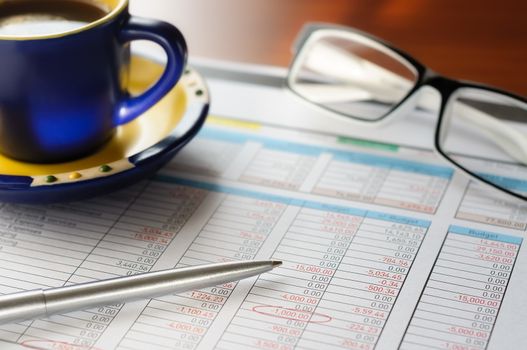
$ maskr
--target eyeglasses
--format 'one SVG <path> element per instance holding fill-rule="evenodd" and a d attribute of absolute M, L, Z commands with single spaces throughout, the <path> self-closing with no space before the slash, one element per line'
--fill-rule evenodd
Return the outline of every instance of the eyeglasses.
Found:
<path fill-rule="evenodd" d="M 414 108 L 438 112 L 439 116 L 435 134 L 435 148 L 440 155 L 469 176 L 520 199 L 527 200 L 527 100 L 519 96 L 484 85 L 453 80 L 439 75 L 424 66 L 407 54 L 372 36 L 350 28 L 315 24 L 306 26 L 296 42 L 296 55 L 291 66 L 287 82 L 289 88 L 304 99 L 324 109 L 348 119 L 371 123 L 389 120 Z M 440 99 L 422 92 L 429 87 L 439 92 Z"/>

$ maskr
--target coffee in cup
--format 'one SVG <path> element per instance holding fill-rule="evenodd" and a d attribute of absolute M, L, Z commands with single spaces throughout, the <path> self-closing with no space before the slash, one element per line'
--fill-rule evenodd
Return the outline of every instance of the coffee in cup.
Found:
<path fill-rule="evenodd" d="M 84 1 L 50 0 L 18 0 L 16 1 L 9 1 L 1 5 L 0 20 L 0 35 L 21 36 L 26 36 L 55 34 L 79 28 L 102 18 L 108 14 L 108 9 L 98 4 Z"/>

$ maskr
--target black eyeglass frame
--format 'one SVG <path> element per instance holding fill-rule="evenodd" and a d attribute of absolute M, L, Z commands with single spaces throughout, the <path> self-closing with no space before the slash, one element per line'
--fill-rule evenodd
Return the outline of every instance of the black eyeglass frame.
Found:
<path fill-rule="evenodd" d="M 297 61 L 304 45 L 311 37 L 317 31 L 329 29 L 350 32 L 364 37 L 383 46 L 401 57 L 415 69 L 417 79 L 413 87 L 402 100 L 390 108 L 390 110 L 380 117 L 376 119 L 367 119 L 355 117 L 338 112 L 322 105 L 311 101 L 297 92 L 290 84 L 290 76 L 286 80 L 286 84 L 288 89 L 304 100 L 334 114 L 339 115 L 348 119 L 356 119 L 366 123 L 377 123 L 392 114 L 408 101 L 416 92 L 424 87 L 430 87 L 437 91 L 440 95 L 440 102 L 434 140 L 435 151 L 446 160 L 470 177 L 476 179 L 485 184 L 519 199 L 527 200 L 527 196 L 516 193 L 506 188 L 497 185 L 469 170 L 450 157 L 441 148 L 440 143 L 445 112 L 451 97 L 458 90 L 464 88 L 469 88 L 483 90 L 503 95 L 527 104 L 527 100 L 519 95 L 483 84 L 453 79 L 440 75 L 418 61 L 410 55 L 387 42 L 372 35 L 350 27 L 323 23 L 311 23 L 304 26 L 293 46 L 294 53 L 294 57 L 288 71 L 291 72 Z"/>

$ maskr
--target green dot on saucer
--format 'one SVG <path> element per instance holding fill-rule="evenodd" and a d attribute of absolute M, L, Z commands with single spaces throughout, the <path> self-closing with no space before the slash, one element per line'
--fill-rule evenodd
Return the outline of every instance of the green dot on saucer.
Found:
<path fill-rule="evenodd" d="M 52 175 L 50 175 L 46 177 L 46 183 L 53 183 L 59 180 L 58 179 L 58 178 Z"/>
<path fill-rule="evenodd" d="M 100 166 L 99 171 L 103 173 L 107 173 L 113 170 L 114 169 L 110 166 L 105 164 L 105 165 Z"/>
<path fill-rule="evenodd" d="M 203 90 L 199 89 L 201 90 L 197 90 L 196 93 L 197 96 L 202 96 L 203 94 Z"/>

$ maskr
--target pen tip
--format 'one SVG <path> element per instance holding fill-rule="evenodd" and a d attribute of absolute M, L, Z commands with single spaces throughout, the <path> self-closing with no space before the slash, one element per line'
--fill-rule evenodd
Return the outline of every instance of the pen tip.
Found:
<path fill-rule="evenodd" d="M 278 261 L 274 260 L 273 262 L 272 260 L 272 264 L 273 268 L 282 265 L 282 261 Z"/>

